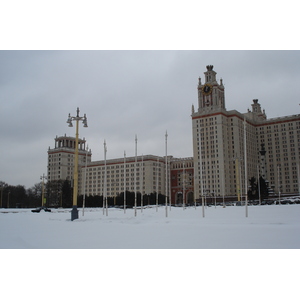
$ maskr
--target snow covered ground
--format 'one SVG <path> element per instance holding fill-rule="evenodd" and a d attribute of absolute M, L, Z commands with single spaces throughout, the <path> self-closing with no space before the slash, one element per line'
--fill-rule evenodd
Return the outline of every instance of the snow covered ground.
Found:
<path fill-rule="evenodd" d="M 83 216 L 80 208 L 79 219 L 71 221 L 70 209 L 54 209 L 50 212 L 32 213 L 30 209 L 0 209 L 0 248 L 27 249 L 300 249 L 300 204 L 293 205 L 276 205 L 248 206 L 248 217 L 245 216 L 245 207 L 230 206 L 225 208 L 221 206 L 205 208 L 205 218 L 202 217 L 202 207 L 189 207 L 185 209 L 173 206 L 168 212 L 168 217 L 166 217 L 165 208 L 160 206 L 157 213 L 155 207 L 150 208 L 138 209 L 135 217 L 133 209 L 127 209 L 125 214 L 123 209 L 109 208 L 107 217 L 101 208 L 86 208 Z"/>
<path fill-rule="evenodd" d="M 172 207 L 165 217 L 165 207 L 151 208 L 138 209 L 136 217 L 132 208 L 126 210 L 110 208 L 106 217 L 101 208 L 86 208 L 83 217 L 81 208 L 78 220 L 71 221 L 70 209 L 52 209 L 51 213 L 46 212 L 32 213 L 30 209 L 0 209 L 0 242 L 1 268 L 0 277 L 4 299 L 16 299 L 25 297 L 29 299 L 77 299 L 152 299 L 231 299 L 300 299 L 298 272 L 300 267 L 299 253 L 300 243 L 300 204 L 283 205 L 249 206 L 247 219 L 245 215 L 245 207 L 234 206 L 230 207 L 214 206 L 205 209 L 205 218 L 202 217 L 202 207 L 190 207 L 185 209 Z"/>

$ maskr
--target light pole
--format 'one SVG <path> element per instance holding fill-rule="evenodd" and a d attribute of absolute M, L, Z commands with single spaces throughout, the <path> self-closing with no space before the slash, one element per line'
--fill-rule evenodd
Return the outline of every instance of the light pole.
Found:
<path fill-rule="evenodd" d="M 45 192 L 44 185 L 44 180 L 48 178 L 43 174 L 43 176 L 40 176 L 40 178 L 42 181 L 42 201 L 41 206 L 43 207 L 46 201 L 45 202 L 44 195 L 44 190 Z M 48 204 L 49 206 L 49 203 Z"/>
<path fill-rule="evenodd" d="M 7 208 L 9 208 L 9 201 L 10 191 L 8 192 L 7 203 Z"/>
<path fill-rule="evenodd" d="M 247 185 L 248 187 L 247 181 L 248 183 L 247 176 L 247 144 L 246 127 L 246 119 L 244 116 L 244 160 L 245 166 L 244 164 L 245 180 L 245 204 L 246 211 L 245 213 L 247 218 L 248 216 L 248 194 Z"/>
<path fill-rule="evenodd" d="M 126 213 L 126 153 L 124 150 L 124 213 Z"/>
<path fill-rule="evenodd" d="M 134 215 L 137 216 L 137 192 L 136 181 L 136 177 L 137 171 L 136 173 L 137 167 L 137 144 L 138 138 L 137 140 L 137 135 L 135 135 L 135 160 L 134 177 L 134 192 L 135 196 L 134 205 Z"/>
<path fill-rule="evenodd" d="M 89 150 L 87 145 L 86 153 L 85 166 L 85 170 L 83 184 L 83 203 L 82 216 L 84 216 L 85 200 L 86 194 L 85 196 L 86 192 L 86 185 L 87 169 L 87 164 L 88 154 Z"/>
<path fill-rule="evenodd" d="M 168 211 L 167 207 L 168 201 L 168 164 L 167 147 L 167 141 L 168 135 L 166 130 L 165 139 L 165 172 L 166 170 L 165 179 L 165 201 L 166 213 L 166 217 L 168 217 Z"/>
<path fill-rule="evenodd" d="M 80 117 L 79 114 L 79 108 L 77 108 L 77 115 L 74 117 L 69 114 L 67 122 L 69 125 L 69 127 L 73 127 L 72 121 L 76 121 L 76 126 L 75 147 L 75 157 L 74 168 L 74 172 L 73 199 L 73 207 L 71 213 L 71 221 L 78 219 L 77 199 L 78 189 L 78 146 L 79 132 L 78 134 L 79 128 L 79 121 L 83 121 L 84 127 L 88 127 L 87 124 L 87 118 L 85 113 L 84 117 Z"/>

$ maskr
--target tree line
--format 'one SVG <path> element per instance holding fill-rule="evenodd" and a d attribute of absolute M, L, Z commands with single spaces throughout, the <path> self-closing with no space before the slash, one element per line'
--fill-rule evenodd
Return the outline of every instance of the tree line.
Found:
<path fill-rule="evenodd" d="M 44 200 L 42 200 L 42 183 L 37 183 L 32 187 L 28 189 L 21 185 L 13 186 L 1 181 L 0 182 L 0 208 L 30 208 L 42 206 L 53 207 L 71 208 L 73 204 L 73 188 L 69 180 L 55 180 L 55 181 L 46 182 L 44 190 Z M 258 199 L 260 194 L 261 199 L 265 199 L 268 198 L 268 187 L 266 182 L 261 176 L 258 181 L 253 176 L 249 181 L 248 199 L 251 200 Z M 142 194 L 138 191 L 137 196 L 137 206 L 146 205 L 155 205 L 157 196 L 156 193 Z M 85 200 L 85 207 L 102 207 L 105 202 L 103 195 L 86 195 Z M 116 206 L 123 207 L 124 203 L 124 191 L 115 197 L 107 197 L 107 204 L 109 207 Z M 126 207 L 133 207 L 135 204 L 135 193 L 133 192 L 126 191 Z M 165 202 L 165 196 L 159 193 L 158 198 L 158 204 L 162 206 Z M 83 195 L 78 196 L 78 207 L 83 207 Z"/>
<path fill-rule="evenodd" d="M 32 187 L 28 189 L 21 185 L 14 186 L 6 183 L 0 180 L 0 208 L 20 208 L 35 207 L 41 205 L 41 200 L 42 190 L 41 183 L 37 183 Z"/>
<path fill-rule="evenodd" d="M 56 180 L 45 183 L 44 190 L 44 198 L 42 201 L 42 183 L 38 183 L 28 189 L 21 185 L 14 186 L 9 185 L 2 181 L 0 181 L 0 208 L 30 208 L 43 206 L 52 207 L 56 207 L 71 208 L 73 204 L 73 188 L 69 180 Z M 144 194 L 137 192 L 137 206 L 146 205 L 155 205 L 157 196 L 156 193 Z M 85 198 L 85 207 L 102 207 L 106 205 L 103 195 L 94 195 L 96 196 L 86 195 Z M 115 197 L 107 197 L 107 205 L 110 207 L 114 206 L 123 207 L 124 203 L 124 191 Z M 133 192 L 126 191 L 126 207 L 133 207 L 135 204 L 135 193 Z M 158 194 L 158 204 L 161 205 L 165 203 L 165 196 L 161 194 Z M 83 195 L 78 196 L 78 207 L 83 207 Z"/>

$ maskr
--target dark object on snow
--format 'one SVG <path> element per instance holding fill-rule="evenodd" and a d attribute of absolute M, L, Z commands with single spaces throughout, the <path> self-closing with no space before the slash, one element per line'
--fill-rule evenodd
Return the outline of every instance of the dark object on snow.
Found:
<path fill-rule="evenodd" d="M 39 207 L 33 210 L 30 210 L 35 213 L 39 213 L 42 209 L 46 212 L 51 212 L 51 209 L 50 209 L 46 207 Z"/>
<path fill-rule="evenodd" d="M 42 208 L 37 208 L 35 209 L 30 211 L 35 212 L 39 213 L 40 212 Z"/>

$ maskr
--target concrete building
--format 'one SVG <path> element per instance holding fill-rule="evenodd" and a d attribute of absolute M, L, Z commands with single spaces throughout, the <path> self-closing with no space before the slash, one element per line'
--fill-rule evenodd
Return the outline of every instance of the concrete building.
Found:
<path fill-rule="evenodd" d="M 194 204 L 194 161 L 192 156 L 187 158 L 171 158 L 170 165 L 170 180 L 171 200 L 172 204 L 177 205 L 190 205 Z"/>
<path fill-rule="evenodd" d="M 55 146 L 51 149 L 49 146 L 48 153 L 48 181 L 61 180 L 70 180 L 72 183 L 74 172 L 74 166 L 75 144 L 75 137 L 69 137 L 65 136 L 56 136 L 55 141 Z M 80 139 L 78 144 L 79 148 L 79 165 L 85 164 L 85 159 L 89 164 L 91 161 L 91 152 L 87 152 L 86 147 L 86 143 L 85 139 Z"/>
<path fill-rule="evenodd" d="M 106 165 L 105 160 L 90 162 L 87 166 L 83 165 L 80 167 L 79 178 L 79 194 L 83 194 L 85 191 L 86 195 L 106 195 L 108 197 L 113 197 L 125 191 L 136 192 L 143 194 L 148 194 L 157 192 L 163 194 L 165 191 L 165 159 L 166 158 L 152 155 L 146 155 L 142 156 L 137 156 L 137 162 L 134 157 L 119 158 L 106 160 Z M 85 183 L 85 190 L 84 188 L 84 181 Z"/>
<path fill-rule="evenodd" d="M 185 158 L 175 158 L 168 155 L 167 164 L 164 156 L 147 155 L 134 157 L 112 159 L 105 161 L 92 161 L 92 153 L 86 149 L 86 139 L 79 139 L 79 178 L 78 191 L 79 195 L 103 195 L 107 191 L 107 197 L 114 197 L 126 190 L 132 192 L 136 191 L 144 195 L 157 192 L 161 194 L 171 196 L 171 202 L 176 205 L 191 204 L 202 195 L 211 196 L 242 196 L 246 192 L 250 177 L 262 176 L 276 193 L 299 193 L 300 189 L 299 175 L 300 135 L 300 115 L 285 116 L 280 118 L 268 119 L 258 100 L 254 99 L 250 109 L 245 114 L 234 110 L 227 111 L 225 105 L 225 88 L 221 79 L 218 83 L 213 66 L 209 65 L 204 73 L 204 83 L 199 77 L 198 86 L 198 108 L 192 107 L 193 157 Z M 72 183 L 75 148 L 75 138 L 66 136 L 55 137 L 55 147 L 48 150 L 48 181 L 69 179 Z"/>
<path fill-rule="evenodd" d="M 284 193 L 299 193 L 299 174 L 300 126 L 300 114 L 272 119 L 268 119 L 257 99 L 253 99 L 252 108 L 245 113 L 241 113 L 235 110 L 227 111 L 225 107 L 225 90 L 222 80 L 217 83 L 216 74 L 211 64 L 204 73 L 205 80 L 202 84 L 200 77 L 198 84 L 198 109 L 192 108 L 193 142 L 195 177 L 194 187 L 195 195 L 197 199 L 202 195 L 210 195 L 215 193 L 219 196 L 225 195 L 240 195 L 245 194 L 250 177 L 262 176 L 269 182 L 269 186 Z"/>
<path fill-rule="evenodd" d="M 91 161 L 92 155 L 91 151 L 87 151 L 84 139 L 79 139 L 79 171 L 78 194 L 81 195 L 85 194 L 89 196 L 105 195 L 108 197 L 114 197 L 125 191 L 136 192 L 145 195 L 158 192 L 158 194 L 165 195 L 167 190 L 173 204 L 192 203 L 193 199 L 193 158 L 174 158 L 168 155 L 166 173 L 166 160 L 165 156 L 146 155 L 134 157 L 127 157 L 112 159 L 96 161 Z M 48 181 L 63 180 L 73 180 L 75 147 L 75 138 L 65 136 L 55 137 L 55 148 L 48 150 Z"/>

